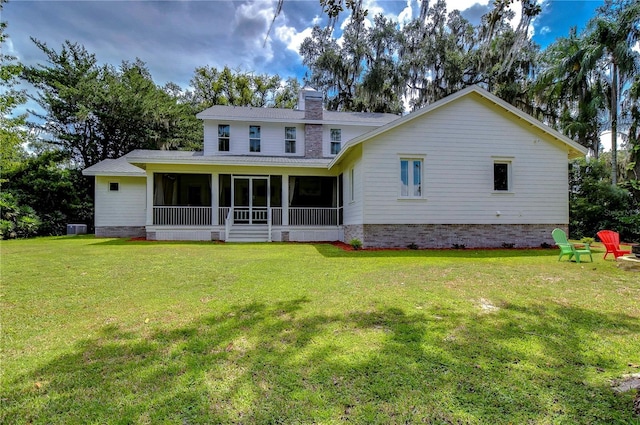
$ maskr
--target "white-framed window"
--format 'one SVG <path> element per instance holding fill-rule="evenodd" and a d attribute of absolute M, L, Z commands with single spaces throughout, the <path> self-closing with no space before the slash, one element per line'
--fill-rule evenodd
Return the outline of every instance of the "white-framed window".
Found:
<path fill-rule="evenodd" d="M 249 126 L 249 147 L 250 152 L 260 152 L 260 126 Z"/>
<path fill-rule="evenodd" d="M 109 182 L 109 191 L 119 191 L 119 183 L 117 182 Z"/>
<path fill-rule="evenodd" d="M 400 198 L 423 198 L 423 170 L 424 158 L 400 158 Z"/>
<path fill-rule="evenodd" d="M 493 191 L 500 193 L 510 192 L 513 190 L 512 171 L 512 159 L 504 157 L 493 157 Z"/>
<path fill-rule="evenodd" d="M 349 172 L 349 182 L 350 188 L 349 192 L 350 202 L 354 202 L 355 200 L 355 173 L 354 168 L 351 168 Z"/>
<path fill-rule="evenodd" d="M 219 124 L 218 127 L 218 151 L 229 151 L 230 130 L 230 126 L 225 124 Z"/>
<path fill-rule="evenodd" d="M 285 153 L 295 153 L 296 151 L 296 127 L 285 127 Z"/>
<path fill-rule="evenodd" d="M 341 148 L 341 129 L 331 129 L 330 131 L 331 145 L 331 154 L 334 155 L 338 154 Z"/>

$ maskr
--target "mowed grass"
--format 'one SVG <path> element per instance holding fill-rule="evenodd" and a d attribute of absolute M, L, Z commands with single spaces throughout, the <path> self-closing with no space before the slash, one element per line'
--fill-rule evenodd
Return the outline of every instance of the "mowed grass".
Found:
<path fill-rule="evenodd" d="M 610 383 L 626 374 L 640 373 L 640 274 L 622 271 L 596 251 L 593 263 L 557 262 L 557 250 L 344 251 L 327 244 L 240 244 L 139 242 L 86 237 L 10 241 L 1 243 L 2 294 L 1 423 L 67 424 L 82 423 L 109 424 L 313 423 L 552 424 L 640 424 L 632 409 L 633 392 L 615 394 Z"/>

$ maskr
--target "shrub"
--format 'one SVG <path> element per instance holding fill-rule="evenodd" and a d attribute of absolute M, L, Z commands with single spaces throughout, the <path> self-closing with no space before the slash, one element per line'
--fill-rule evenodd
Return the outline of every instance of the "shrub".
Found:
<path fill-rule="evenodd" d="M 412 250 L 417 250 L 419 248 L 417 244 L 413 243 L 411 243 L 406 247 Z"/>
<path fill-rule="evenodd" d="M 362 248 L 362 243 L 359 239 L 355 238 L 350 241 L 350 243 L 351 247 L 355 250 L 358 250 Z"/>
<path fill-rule="evenodd" d="M 580 242 L 584 244 L 589 245 L 593 244 L 595 241 L 595 239 L 591 237 L 584 237 L 580 239 Z"/>
<path fill-rule="evenodd" d="M 41 225 L 40 219 L 32 208 L 24 205 L 20 206 L 11 192 L 2 192 L 0 195 L 0 239 L 23 238 L 35 236 L 38 232 Z"/>
<path fill-rule="evenodd" d="M 504 242 L 506 243 L 502 243 L 502 248 L 509 249 L 511 249 L 515 247 L 515 244 L 513 243 L 508 243 Z"/>

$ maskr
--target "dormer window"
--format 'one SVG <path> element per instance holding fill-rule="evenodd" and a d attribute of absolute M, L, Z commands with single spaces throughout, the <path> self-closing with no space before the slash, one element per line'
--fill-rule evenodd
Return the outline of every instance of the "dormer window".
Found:
<path fill-rule="evenodd" d="M 229 151 L 230 130 L 230 126 L 222 124 L 218 126 L 218 150 L 226 152 Z"/>
<path fill-rule="evenodd" d="M 260 152 L 261 148 L 260 147 L 260 126 L 250 126 L 249 129 L 249 147 L 250 152 Z"/>
<path fill-rule="evenodd" d="M 285 153 L 295 153 L 296 151 L 296 127 L 285 127 Z"/>
<path fill-rule="evenodd" d="M 341 148 L 341 129 L 332 129 L 330 130 L 331 140 L 331 154 L 333 155 L 337 155 Z"/>

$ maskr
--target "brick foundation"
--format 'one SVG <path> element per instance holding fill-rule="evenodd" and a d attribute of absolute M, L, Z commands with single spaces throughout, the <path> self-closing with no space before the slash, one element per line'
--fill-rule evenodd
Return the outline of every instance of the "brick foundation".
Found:
<path fill-rule="evenodd" d="M 362 242 L 364 238 L 363 229 L 363 225 L 344 225 L 344 242 L 349 243 L 351 240 L 356 239 L 360 240 Z"/>
<path fill-rule="evenodd" d="M 451 224 L 409 224 L 405 225 L 377 224 L 367 224 L 360 226 L 345 226 L 345 243 L 354 238 L 361 239 L 364 248 L 405 248 L 412 243 L 421 248 L 451 248 L 455 245 L 471 248 L 501 248 L 504 244 L 511 245 L 516 248 L 526 248 L 539 247 L 544 243 L 554 245 L 550 232 L 555 228 L 562 228 L 566 233 L 568 226 L 564 224 L 533 224 L 489 225 L 471 224 L 467 225 Z"/>
<path fill-rule="evenodd" d="M 95 236 L 98 237 L 130 238 L 135 237 L 147 237 L 145 226 L 103 226 L 101 227 L 95 227 Z"/>

